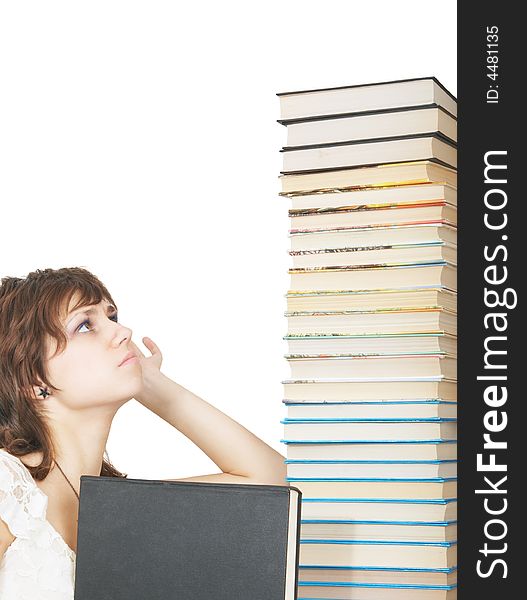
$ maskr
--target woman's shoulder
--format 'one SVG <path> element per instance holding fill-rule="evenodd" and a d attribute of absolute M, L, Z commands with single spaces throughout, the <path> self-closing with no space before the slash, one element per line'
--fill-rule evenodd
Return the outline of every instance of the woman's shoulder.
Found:
<path fill-rule="evenodd" d="M 20 472 L 20 459 L 13 455 L 8 452 L 4 448 L 0 448 L 0 468 L 4 480 L 7 473 L 12 474 Z"/>
<path fill-rule="evenodd" d="M 0 448 L 0 467 L 5 478 L 7 472 L 12 476 L 19 475 L 23 478 L 24 474 L 24 466 L 25 466 L 20 458 L 11 454 L 6 450 L 4 448 Z"/>
<path fill-rule="evenodd" d="M 0 507 L 8 502 L 10 498 L 20 503 L 28 496 L 32 488 L 36 485 L 29 471 L 23 463 L 21 459 L 11 454 L 4 449 L 0 447 Z"/>
<path fill-rule="evenodd" d="M 30 530 L 34 528 L 35 522 L 44 518 L 47 504 L 47 498 L 40 491 L 26 467 L 19 458 L 10 454 L 4 449 L 0 449 L 0 517 L 8 526 L 13 535 L 20 537 L 28 537 Z"/>
<path fill-rule="evenodd" d="M 21 458 L 10 453 L 4 448 L 0 448 L 0 465 L 10 465 L 17 469 L 21 473 L 25 475 L 26 471 L 29 473 L 27 467 L 30 466 L 32 467 L 37 466 L 42 462 L 42 452 L 35 452 L 26 454 Z"/>
<path fill-rule="evenodd" d="M 27 466 L 28 465 L 33 466 L 34 462 L 33 459 L 27 462 L 18 457 L 11 454 L 3 448 L 0 448 L 0 491 L 6 493 L 10 491 L 15 493 L 18 498 L 21 498 L 37 486 Z M 0 492 L 0 500 L 3 498 Z"/>

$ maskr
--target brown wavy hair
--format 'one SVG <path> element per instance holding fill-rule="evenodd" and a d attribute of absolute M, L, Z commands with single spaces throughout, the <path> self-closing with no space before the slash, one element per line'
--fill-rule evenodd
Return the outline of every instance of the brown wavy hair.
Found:
<path fill-rule="evenodd" d="M 60 352 L 67 346 L 67 339 L 60 318 L 66 312 L 75 293 L 79 293 L 79 299 L 73 309 L 107 300 L 117 307 L 107 288 L 95 275 L 82 267 L 67 267 L 56 269 L 37 269 L 23 278 L 7 276 L 0 279 L 0 447 L 18 458 L 35 451 L 41 451 L 43 456 L 40 465 L 27 467 L 34 479 L 43 480 L 52 468 L 56 453 L 50 428 L 43 416 L 40 402 L 33 395 L 32 386 L 42 383 L 52 389 L 46 370 L 47 343 L 50 337 L 56 341 L 56 353 Z M 100 476 L 127 477 L 112 465 L 105 449 Z"/>

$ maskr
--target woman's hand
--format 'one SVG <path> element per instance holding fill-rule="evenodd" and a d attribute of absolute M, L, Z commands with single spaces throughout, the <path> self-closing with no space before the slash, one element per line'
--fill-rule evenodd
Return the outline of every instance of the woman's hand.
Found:
<path fill-rule="evenodd" d="M 143 343 L 150 352 L 150 356 L 146 356 L 133 341 L 130 341 L 131 350 L 137 355 L 142 369 L 143 383 L 142 389 L 134 398 L 145 405 L 150 394 L 149 393 L 156 379 L 160 377 L 160 369 L 162 362 L 162 355 L 161 351 L 151 338 L 143 337 L 142 339 Z"/>
<path fill-rule="evenodd" d="M 142 337 L 143 344 L 144 344 L 150 352 L 151 356 L 147 357 L 145 355 L 133 341 L 129 341 L 133 352 L 136 353 L 140 360 L 140 363 L 143 369 L 154 369 L 159 371 L 162 363 L 162 354 L 158 346 L 154 343 L 152 339 L 148 337 Z"/>

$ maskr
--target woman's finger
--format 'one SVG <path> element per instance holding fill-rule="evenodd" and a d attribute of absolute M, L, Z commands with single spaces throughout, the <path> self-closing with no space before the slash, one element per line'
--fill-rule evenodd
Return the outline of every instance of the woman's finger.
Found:
<path fill-rule="evenodd" d="M 158 346 L 154 343 L 152 339 L 148 337 L 143 337 L 143 342 L 147 348 L 148 348 L 152 355 L 158 354 L 161 355 L 161 352 Z"/>

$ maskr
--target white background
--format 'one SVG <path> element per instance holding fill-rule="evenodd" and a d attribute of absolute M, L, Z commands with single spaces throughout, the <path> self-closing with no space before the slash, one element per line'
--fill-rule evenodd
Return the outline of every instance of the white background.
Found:
<path fill-rule="evenodd" d="M 434 75 L 456 95 L 456 0 L 438 3 L 404 0 L 351 1 L 269 0 L 259 3 L 231 0 L 181 3 L 156 1 L 62 1 L 0 3 L 0 275 L 22 276 L 39 267 L 84 266 L 103 279 L 119 305 L 121 321 L 132 328 L 139 347 L 144 334 L 153 338 L 164 353 L 163 372 L 235 419 L 285 456 L 280 420 L 285 416 L 281 380 L 289 376 L 282 336 L 286 333 L 285 294 L 288 288 L 288 200 L 279 196 L 280 147 L 286 144 L 286 130 L 275 121 L 280 118 L 278 92 L 348 85 Z M 220 471 L 215 464 L 187 438 L 134 400 L 117 412 L 108 443 L 109 458 L 132 478 L 184 477 Z"/>

